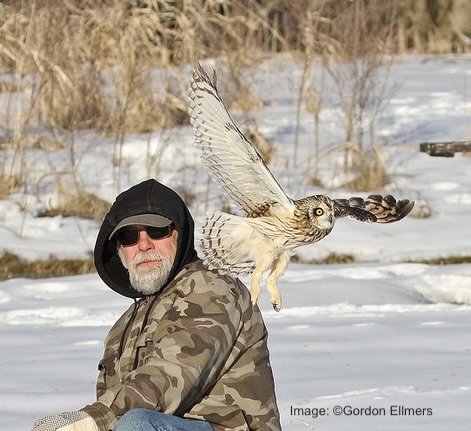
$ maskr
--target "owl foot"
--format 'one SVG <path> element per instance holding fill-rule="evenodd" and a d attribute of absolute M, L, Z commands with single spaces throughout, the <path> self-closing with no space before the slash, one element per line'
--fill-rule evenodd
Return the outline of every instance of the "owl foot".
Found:
<path fill-rule="evenodd" d="M 271 300 L 272 305 L 275 311 L 279 312 L 281 310 L 282 302 L 281 295 L 275 283 L 272 279 L 268 278 L 267 288 L 270 294 Z"/>
<path fill-rule="evenodd" d="M 253 305 L 256 305 L 258 303 L 259 299 L 259 293 L 261 292 L 255 292 L 253 288 L 251 291 L 251 301 Z"/>
<path fill-rule="evenodd" d="M 281 297 L 277 299 L 272 298 L 271 301 L 272 305 L 274 310 L 278 312 L 281 310 L 282 303 L 281 301 Z"/>
<path fill-rule="evenodd" d="M 258 303 L 261 289 L 260 280 L 262 273 L 263 272 L 258 271 L 254 271 L 251 278 L 251 290 L 250 288 L 251 296 L 251 300 L 253 305 L 255 305 Z"/>

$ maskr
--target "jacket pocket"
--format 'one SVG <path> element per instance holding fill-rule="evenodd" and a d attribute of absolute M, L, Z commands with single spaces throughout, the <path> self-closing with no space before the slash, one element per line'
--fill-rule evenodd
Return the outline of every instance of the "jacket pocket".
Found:
<path fill-rule="evenodd" d="M 119 379 L 117 367 L 118 362 L 117 357 L 117 353 L 112 351 L 105 351 L 103 358 L 99 361 L 98 366 L 99 374 L 97 384 L 97 392 L 99 396 L 101 392 L 107 391 L 106 389 L 118 383 L 119 383 Z"/>
<path fill-rule="evenodd" d="M 136 345 L 136 350 L 134 360 L 133 370 L 139 367 L 145 362 L 145 358 L 152 354 L 154 347 L 154 342 L 149 333 L 143 333 L 138 339 Z"/>

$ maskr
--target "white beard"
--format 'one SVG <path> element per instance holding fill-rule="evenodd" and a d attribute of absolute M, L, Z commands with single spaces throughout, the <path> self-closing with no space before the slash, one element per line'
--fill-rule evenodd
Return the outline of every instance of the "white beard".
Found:
<path fill-rule="evenodd" d="M 130 282 L 131 286 L 137 291 L 145 295 L 151 295 L 157 293 L 168 280 L 174 260 L 174 256 L 169 256 L 168 254 L 157 251 L 138 252 L 131 262 L 126 262 L 121 246 L 118 251 L 119 256 L 124 267 L 128 269 Z M 158 265 L 149 269 L 139 269 L 138 264 L 147 260 L 156 260 L 161 262 Z"/>

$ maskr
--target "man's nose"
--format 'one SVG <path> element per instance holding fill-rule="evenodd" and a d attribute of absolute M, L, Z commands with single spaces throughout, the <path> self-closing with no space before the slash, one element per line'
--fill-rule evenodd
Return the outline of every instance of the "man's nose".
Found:
<path fill-rule="evenodd" d="M 150 237 L 145 230 L 141 230 L 139 233 L 139 237 L 138 244 L 139 250 L 144 250 L 142 251 L 153 249 L 154 245 Z"/>

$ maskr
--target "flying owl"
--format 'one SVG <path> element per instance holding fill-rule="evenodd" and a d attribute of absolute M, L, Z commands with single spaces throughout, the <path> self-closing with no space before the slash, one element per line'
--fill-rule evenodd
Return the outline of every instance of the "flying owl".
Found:
<path fill-rule="evenodd" d="M 317 242 L 330 233 L 337 217 L 346 217 L 365 222 L 388 223 L 403 219 L 411 210 L 415 203 L 406 199 L 397 201 L 393 196 L 370 195 L 366 200 L 358 197 L 347 199 L 333 199 L 324 195 L 316 195 L 294 200 L 288 197 L 263 161 L 256 149 L 237 127 L 226 108 L 217 90 L 215 73 L 212 81 L 198 63 L 193 71 L 189 97 L 189 113 L 194 132 L 194 144 L 201 152 L 202 161 L 226 192 L 245 213 L 247 218 L 218 211 L 208 217 L 202 228 L 201 247 L 204 261 L 210 268 L 237 276 L 251 274 L 251 297 L 253 303 L 257 303 L 260 292 L 262 275 L 270 270 L 266 283 L 274 309 L 279 312 L 282 303 L 277 281 L 284 271 L 296 247 Z"/>

